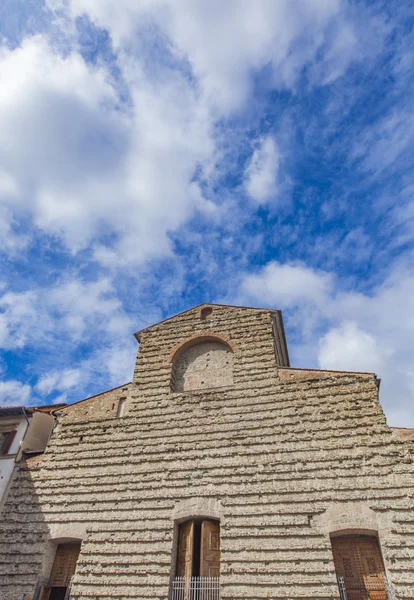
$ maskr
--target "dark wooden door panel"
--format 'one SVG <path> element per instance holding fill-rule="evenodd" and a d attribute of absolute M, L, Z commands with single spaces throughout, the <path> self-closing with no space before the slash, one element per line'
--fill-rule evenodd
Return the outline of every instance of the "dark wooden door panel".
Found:
<path fill-rule="evenodd" d="M 69 585 L 71 580 L 75 573 L 76 565 L 80 551 L 80 544 L 60 544 L 57 549 L 49 584 L 50 587 L 63 587 L 67 588 Z"/>
<path fill-rule="evenodd" d="M 219 521 L 203 521 L 201 527 L 201 564 L 200 575 L 204 577 L 219 577 L 220 573 L 220 538 Z"/>
<path fill-rule="evenodd" d="M 181 577 L 189 578 L 192 576 L 194 545 L 194 522 L 189 521 L 181 524 L 179 527 L 178 550 L 177 555 L 177 569 L 176 576 Z"/>
<path fill-rule="evenodd" d="M 387 600 L 387 595 L 385 583 L 385 572 L 380 552 L 376 538 L 369 536 L 345 536 L 332 539 L 332 545 L 335 568 L 337 574 L 343 577 L 348 598 L 348 600 Z"/>

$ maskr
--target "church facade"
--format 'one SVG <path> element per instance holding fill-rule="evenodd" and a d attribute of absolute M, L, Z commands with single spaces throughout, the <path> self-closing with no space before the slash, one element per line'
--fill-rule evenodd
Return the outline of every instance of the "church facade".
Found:
<path fill-rule="evenodd" d="M 373 373 L 338 372 L 290 368 L 281 311 L 207 304 L 200 305 L 137 333 L 140 345 L 132 383 L 57 410 L 55 428 L 45 453 L 23 460 L 8 495 L 0 521 L 0 600 L 127 600 L 300 600 L 395 600 L 414 599 L 414 436 L 411 430 L 395 430 L 387 425 L 378 397 L 379 382 Z"/>

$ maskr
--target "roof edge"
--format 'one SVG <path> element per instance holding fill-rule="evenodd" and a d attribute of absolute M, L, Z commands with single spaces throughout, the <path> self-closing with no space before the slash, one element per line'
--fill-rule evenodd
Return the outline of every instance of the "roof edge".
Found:
<path fill-rule="evenodd" d="M 134 382 L 130 381 L 121 385 L 103 391 L 92 396 L 87 397 L 82 399 L 75 402 L 66 404 L 62 409 L 63 410 L 70 409 L 71 407 L 83 402 L 94 399 L 98 397 L 108 393 L 132 384 Z"/>
<path fill-rule="evenodd" d="M 240 305 L 225 304 L 208 302 L 204 302 L 174 314 L 148 326 L 138 331 L 133 334 L 139 343 L 140 335 L 144 332 L 156 326 L 171 320 L 176 317 L 184 314 L 190 311 L 198 308 L 212 306 L 232 308 L 238 308 L 252 310 L 263 311 L 267 311 L 271 313 L 277 312 L 281 313 L 281 310 L 274 309 L 267 307 L 256 307 Z"/>
<path fill-rule="evenodd" d="M 17 416 L 21 415 L 24 416 L 32 416 L 34 412 L 52 412 L 60 408 L 68 406 L 68 403 L 59 403 L 55 404 L 50 404 L 40 405 L 26 406 L 22 405 L 10 406 L 0 406 L 0 417 Z"/>
<path fill-rule="evenodd" d="M 377 378 L 376 373 L 374 372 L 352 371 L 335 369 L 336 370 L 330 369 L 321 369 L 302 367 L 289 367 L 283 366 L 279 369 L 285 369 L 295 371 L 308 371 L 324 373 L 324 372 L 329 373 L 352 374 L 359 375 L 357 374 L 364 375 L 371 375 Z"/>

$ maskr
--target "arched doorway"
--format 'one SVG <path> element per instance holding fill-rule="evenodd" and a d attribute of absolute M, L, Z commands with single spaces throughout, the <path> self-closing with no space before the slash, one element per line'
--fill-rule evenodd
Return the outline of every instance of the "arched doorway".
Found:
<path fill-rule="evenodd" d="M 348 535 L 331 538 L 335 568 L 342 600 L 388 600 L 384 566 L 377 538 L 371 535 Z"/>

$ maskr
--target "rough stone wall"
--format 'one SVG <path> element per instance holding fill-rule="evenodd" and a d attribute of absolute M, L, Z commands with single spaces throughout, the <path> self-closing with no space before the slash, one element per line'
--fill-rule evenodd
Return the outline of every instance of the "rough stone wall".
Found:
<path fill-rule="evenodd" d="M 397 428 L 393 427 L 392 429 L 394 434 L 398 439 L 405 440 L 414 440 L 414 429 L 410 428 Z"/>
<path fill-rule="evenodd" d="M 16 600 L 33 591 L 50 538 L 81 537 L 83 542 L 73 589 L 73 599 L 166 599 L 173 566 L 175 519 L 198 515 L 221 518 L 221 599 L 266 599 L 338 600 L 329 534 L 333 531 L 378 530 L 386 567 L 400 599 L 414 599 L 413 442 L 399 439 L 386 424 L 377 396 L 377 383 L 373 375 L 308 371 L 301 369 L 278 369 L 275 362 L 270 311 L 215 306 L 209 320 L 200 320 L 199 307 L 143 331 L 133 383 L 63 410 L 46 455 L 24 465 L 11 491 L 0 528 L 0 599 Z M 172 353 L 191 337 L 217 333 L 234 347 L 233 384 L 216 389 L 171 393 Z M 111 405 L 127 396 L 125 416 L 117 419 Z"/>
<path fill-rule="evenodd" d="M 221 342 L 205 341 L 206 342 L 195 343 L 183 351 L 173 363 L 172 372 L 172 390 L 179 392 L 229 386 L 233 383 L 233 354 L 232 350 Z"/>

